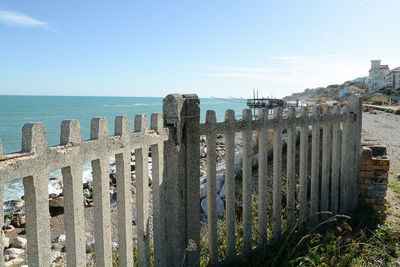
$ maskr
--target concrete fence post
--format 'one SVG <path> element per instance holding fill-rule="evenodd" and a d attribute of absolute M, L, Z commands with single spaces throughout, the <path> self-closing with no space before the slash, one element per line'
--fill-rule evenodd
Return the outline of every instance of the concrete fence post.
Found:
<path fill-rule="evenodd" d="M 359 184 L 360 174 L 361 143 L 362 118 L 362 101 L 360 97 L 354 96 L 349 97 L 349 107 L 351 118 L 351 130 L 352 132 L 351 137 L 352 139 L 350 143 L 352 147 L 354 155 L 353 157 L 354 163 L 352 166 L 351 179 L 350 188 L 352 197 L 350 207 L 350 211 L 354 211 L 358 204 L 358 193 L 357 195 L 358 190 L 357 185 Z"/>
<path fill-rule="evenodd" d="M 199 258 L 200 240 L 200 206 L 199 202 L 200 188 L 200 172 L 199 168 L 200 160 L 200 115 L 199 98 L 195 95 L 188 95 L 170 94 L 163 101 L 164 125 L 174 130 L 174 137 L 170 140 L 165 142 L 164 147 L 164 167 L 165 199 L 165 219 L 166 227 L 165 239 L 166 266 L 199 266 L 200 262 Z"/>
<path fill-rule="evenodd" d="M 0 179 L 0 199 L 1 203 L 4 203 L 4 186 L 5 184 L 3 179 L 5 178 L 3 177 L 1 178 Z M 2 228 L 4 224 L 4 209 L 3 205 L 0 205 L 0 224 Z M 2 249 L 0 249 L 0 266 L 4 266 L 4 250 Z M 3 244 L 5 235 L 4 234 L 4 233 L 1 227 L 0 232 L 0 244 Z M 3 150 L 2 146 L 1 137 L 0 138 L 0 158 L 2 158 Z"/>
<path fill-rule="evenodd" d="M 45 167 L 39 172 L 37 172 L 32 175 L 23 178 L 23 182 L 25 193 L 26 222 L 27 244 L 27 253 L 29 266 L 50 266 L 51 261 L 50 246 L 50 230 L 48 188 L 49 172 Z M 22 133 L 22 152 L 32 152 L 38 157 L 45 157 L 47 146 L 47 137 L 45 127 L 42 123 L 26 123 L 23 128 Z"/>

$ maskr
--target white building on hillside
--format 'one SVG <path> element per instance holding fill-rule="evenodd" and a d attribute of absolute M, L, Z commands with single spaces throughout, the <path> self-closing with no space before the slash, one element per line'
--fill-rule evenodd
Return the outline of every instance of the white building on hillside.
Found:
<path fill-rule="evenodd" d="M 374 92 L 389 86 L 399 90 L 400 86 L 400 67 L 396 68 L 392 70 L 389 69 L 388 65 L 381 65 L 381 60 L 371 60 L 371 69 L 369 70 L 368 85 L 368 92 Z"/>

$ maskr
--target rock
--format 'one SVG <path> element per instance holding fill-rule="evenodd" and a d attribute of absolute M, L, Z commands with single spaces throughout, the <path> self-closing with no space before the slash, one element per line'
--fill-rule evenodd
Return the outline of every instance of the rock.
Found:
<path fill-rule="evenodd" d="M 17 212 L 15 212 L 10 216 L 12 216 L 11 223 L 14 227 L 18 227 L 19 228 L 25 225 L 26 222 L 25 211 L 24 209 Z"/>
<path fill-rule="evenodd" d="M 19 199 L 17 200 L 12 200 L 4 202 L 4 212 L 7 213 L 11 213 L 19 210 L 23 208 L 25 204 L 25 201 L 23 199 Z"/>
<path fill-rule="evenodd" d="M 207 178 L 206 174 L 202 174 L 204 175 L 201 175 L 200 180 L 200 184 L 206 184 L 207 182 Z"/>
<path fill-rule="evenodd" d="M 132 184 L 135 188 L 136 186 L 136 176 L 135 174 L 131 174 Z M 152 182 L 152 175 L 149 175 L 148 180 L 149 186 L 151 186 Z"/>
<path fill-rule="evenodd" d="M 61 243 L 66 241 L 66 237 L 65 234 L 62 234 L 56 237 L 56 238 L 52 240 L 52 243 Z"/>
<path fill-rule="evenodd" d="M 114 192 L 110 194 L 110 205 L 115 207 L 117 204 L 117 192 Z"/>
<path fill-rule="evenodd" d="M 52 243 L 51 248 L 52 249 L 59 249 L 61 245 L 59 244 L 61 243 Z"/>
<path fill-rule="evenodd" d="M 112 172 L 112 173 L 109 174 L 110 182 L 111 185 L 116 185 L 116 174 Z"/>
<path fill-rule="evenodd" d="M 207 183 L 203 183 L 205 184 L 201 184 L 200 187 L 200 199 L 205 199 L 203 198 L 207 197 Z"/>
<path fill-rule="evenodd" d="M 4 263 L 4 266 L 7 267 L 16 266 L 20 266 L 24 261 L 24 259 L 17 258 L 13 258 L 15 259 L 12 259 Z"/>
<path fill-rule="evenodd" d="M 243 153 L 241 149 L 235 154 L 234 165 L 235 174 L 236 173 L 242 172 L 241 171 L 243 167 Z"/>
<path fill-rule="evenodd" d="M 217 211 L 216 209 L 217 217 L 219 218 L 223 218 L 225 213 L 224 206 L 224 202 L 220 197 L 218 194 L 216 197 L 216 205 Z M 205 215 L 207 216 L 208 213 L 207 208 L 207 198 L 204 198 L 201 202 L 201 207 Z"/>
<path fill-rule="evenodd" d="M 26 248 L 27 242 L 28 241 L 24 238 L 22 237 L 18 237 L 18 236 L 14 238 L 11 244 L 11 247 L 14 248 Z"/>
<path fill-rule="evenodd" d="M 52 198 L 58 198 L 60 194 L 55 193 L 52 193 L 50 194 L 49 195 L 50 200 Z"/>
<path fill-rule="evenodd" d="M 224 203 L 224 201 L 219 197 L 221 196 L 217 196 L 216 203 L 217 201 L 217 217 L 219 218 L 223 218 L 225 214 Z"/>
<path fill-rule="evenodd" d="M 83 184 L 83 188 L 86 189 L 92 188 L 92 181 L 88 181 L 90 182 L 86 182 Z"/>
<path fill-rule="evenodd" d="M 6 225 L 2 228 L 4 228 L 4 232 L 9 232 L 15 229 L 15 227 L 13 225 L 9 224 L 10 225 Z"/>
<path fill-rule="evenodd" d="M 118 251 L 119 247 L 119 246 L 116 242 L 112 242 L 112 251 Z"/>
<path fill-rule="evenodd" d="M 222 187 L 221 191 L 219 193 L 220 197 L 224 199 L 226 198 L 226 182 L 225 182 Z"/>
<path fill-rule="evenodd" d="M 202 199 L 201 204 L 201 209 L 206 216 L 208 214 L 207 205 L 207 198 L 203 198 L 205 199 Z"/>
<path fill-rule="evenodd" d="M 10 238 L 3 236 L 3 245 L 4 249 L 8 248 L 10 245 Z"/>
<path fill-rule="evenodd" d="M 222 188 L 225 183 L 225 180 L 217 180 L 216 183 L 216 191 L 218 195 L 221 191 L 222 189 Z"/>
<path fill-rule="evenodd" d="M 89 189 L 87 189 L 87 188 L 83 190 L 83 196 L 86 198 L 90 198 L 91 197 L 91 193 Z"/>
<path fill-rule="evenodd" d="M 58 197 L 49 199 L 49 207 L 52 208 L 60 208 L 64 207 L 64 197 L 60 196 Z"/>
<path fill-rule="evenodd" d="M 51 253 L 51 259 L 52 259 L 51 261 L 53 262 L 60 258 L 61 258 L 61 252 L 58 250 L 52 250 Z"/>
<path fill-rule="evenodd" d="M 93 239 L 92 241 L 88 241 L 86 244 L 86 253 L 90 253 L 90 252 L 94 251 L 95 247 L 95 242 Z"/>
<path fill-rule="evenodd" d="M 25 252 L 25 250 L 24 249 L 16 248 L 9 248 L 4 251 L 4 255 L 14 255 L 19 256 L 24 254 Z"/>
<path fill-rule="evenodd" d="M 257 154 L 253 157 L 252 166 L 254 168 L 258 168 L 259 158 L 259 154 Z"/>

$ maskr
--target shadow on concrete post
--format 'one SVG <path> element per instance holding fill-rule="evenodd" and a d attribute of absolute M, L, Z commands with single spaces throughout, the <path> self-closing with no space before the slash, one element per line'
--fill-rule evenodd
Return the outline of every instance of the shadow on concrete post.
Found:
<path fill-rule="evenodd" d="M 200 102 L 197 95 L 188 95 L 170 94 L 163 101 L 164 126 L 169 128 L 174 131 L 172 139 L 164 143 L 164 172 L 163 172 L 165 187 L 165 214 L 166 232 L 165 236 L 166 240 L 165 244 L 166 262 L 166 266 L 199 266 L 200 260 L 200 208 L 199 201 L 200 179 L 200 169 L 199 171 L 200 157 L 199 145 L 200 139 Z"/>
<path fill-rule="evenodd" d="M 361 141 L 362 119 L 362 102 L 361 97 L 355 96 L 353 95 L 349 97 L 349 107 L 351 119 L 351 141 L 353 161 L 351 176 L 350 191 L 351 201 L 349 206 L 349 210 L 353 211 L 357 208 L 358 202 L 358 187 L 360 176 Z"/>

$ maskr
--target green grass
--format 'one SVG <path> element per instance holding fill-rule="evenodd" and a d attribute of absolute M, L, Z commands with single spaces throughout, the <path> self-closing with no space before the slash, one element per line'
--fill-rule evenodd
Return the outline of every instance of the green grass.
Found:
<path fill-rule="evenodd" d="M 392 190 L 398 194 L 400 194 L 400 183 L 396 181 L 390 180 L 389 182 L 389 186 Z"/>
<path fill-rule="evenodd" d="M 400 255 L 400 227 L 393 223 L 383 221 L 378 213 L 369 207 L 361 204 L 360 207 L 351 217 L 343 215 L 332 216 L 308 232 L 297 233 L 296 229 L 291 232 L 285 230 L 286 221 L 283 217 L 283 235 L 279 242 L 240 262 L 227 264 L 224 266 L 342 266 L 389 266 L 400 265 L 397 259 Z M 217 224 L 218 240 L 218 255 L 220 261 L 226 258 L 226 223 L 219 220 Z M 200 234 L 200 266 L 208 266 L 208 253 L 207 228 L 203 227 Z M 240 253 L 243 248 L 243 228 L 238 217 L 236 227 L 236 252 Z M 257 245 L 257 203 L 253 200 L 253 246 Z M 390 186 L 396 193 L 400 193 L 400 187 L 397 183 L 391 182 Z M 113 265 L 118 267 L 118 257 L 115 253 Z M 137 251 L 134 247 L 134 260 L 137 265 Z M 272 240 L 271 231 L 268 239 Z M 268 228 L 271 229 L 270 221 Z"/>

